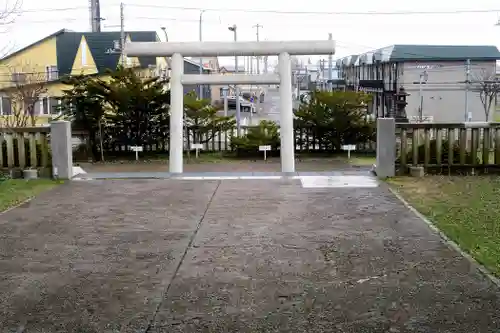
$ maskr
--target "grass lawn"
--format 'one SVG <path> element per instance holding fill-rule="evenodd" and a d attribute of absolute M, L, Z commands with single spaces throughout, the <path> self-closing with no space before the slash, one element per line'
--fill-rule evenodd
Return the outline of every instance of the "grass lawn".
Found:
<path fill-rule="evenodd" d="M 352 156 L 350 160 L 347 161 L 352 165 L 361 166 L 371 166 L 375 164 L 376 162 L 376 157 L 368 156 Z"/>
<path fill-rule="evenodd" d="M 9 208 L 21 202 L 37 195 L 62 183 L 62 181 L 45 180 L 45 179 L 25 181 L 27 180 L 18 180 L 9 179 L 0 181 L 0 212 L 4 211 Z"/>
<path fill-rule="evenodd" d="M 389 180 L 390 185 L 400 193 L 409 203 L 435 223 L 437 227 L 462 248 L 497 276 L 500 276 L 500 176 L 470 176 L 466 177 L 430 176 L 419 179 L 410 177 L 397 177 Z"/>

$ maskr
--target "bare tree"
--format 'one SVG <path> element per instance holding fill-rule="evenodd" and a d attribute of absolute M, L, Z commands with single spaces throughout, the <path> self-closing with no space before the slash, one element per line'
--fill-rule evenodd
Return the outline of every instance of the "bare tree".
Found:
<path fill-rule="evenodd" d="M 473 75 L 473 81 L 471 82 L 472 90 L 478 92 L 481 102 L 483 106 L 485 117 L 485 121 L 489 121 L 492 107 L 496 101 L 498 93 L 500 92 L 500 80 L 496 76 L 496 72 L 483 69 L 481 71 Z"/>
<path fill-rule="evenodd" d="M 0 10 L 0 33 L 5 34 L 9 32 L 9 25 L 13 23 L 15 19 L 20 13 L 20 9 L 22 5 L 22 0 L 5 0 L 4 6 Z M 14 49 L 15 45 L 13 42 L 9 42 L 5 45 L 0 46 L 0 58 L 2 58 L 9 54 Z"/>
<path fill-rule="evenodd" d="M 11 109 L 10 115 L 4 115 L 2 118 L 4 126 L 9 128 L 16 127 L 36 126 L 36 114 L 35 105 L 40 99 L 41 95 L 47 91 L 46 85 L 47 79 L 45 72 L 38 72 L 32 67 L 26 64 L 21 66 L 9 67 L 9 71 L 11 76 L 11 86 L 5 89 L 5 93 L 10 103 Z"/>
<path fill-rule="evenodd" d="M 16 0 L 12 1 L 6 0 L 3 6 L 3 9 L 0 10 L 0 25 L 5 25 L 13 23 L 15 19 L 20 13 L 20 9 L 22 5 L 22 0 Z"/>

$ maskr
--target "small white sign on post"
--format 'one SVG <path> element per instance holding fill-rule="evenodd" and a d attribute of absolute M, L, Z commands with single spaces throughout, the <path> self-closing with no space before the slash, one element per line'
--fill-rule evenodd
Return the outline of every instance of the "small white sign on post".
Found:
<path fill-rule="evenodd" d="M 139 159 L 138 156 L 139 158 L 138 154 L 139 152 L 143 152 L 143 147 L 141 146 L 131 146 L 130 149 L 136 153 L 136 161 Z"/>
<path fill-rule="evenodd" d="M 191 149 L 194 149 L 196 153 L 196 158 L 200 157 L 199 156 L 199 150 L 203 149 L 203 144 L 198 143 L 195 143 L 191 144 Z"/>
<path fill-rule="evenodd" d="M 350 155 L 351 151 L 355 151 L 356 149 L 356 145 L 344 145 L 340 148 L 342 148 L 342 150 L 347 150 L 348 154 L 348 159 L 350 159 Z"/>
<path fill-rule="evenodd" d="M 271 146 L 269 145 L 261 145 L 263 146 L 259 146 L 259 151 L 263 151 L 264 153 L 264 160 L 267 160 L 267 151 L 271 151 Z"/>

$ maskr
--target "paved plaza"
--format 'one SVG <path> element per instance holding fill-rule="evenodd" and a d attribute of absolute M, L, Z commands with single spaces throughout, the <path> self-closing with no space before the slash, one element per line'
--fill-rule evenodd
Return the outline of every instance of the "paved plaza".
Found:
<path fill-rule="evenodd" d="M 0 332 L 295 332 L 299 333 L 350 332 L 496 332 L 500 326 L 500 291 L 462 256 L 451 248 L 370 175 L 352 175 L 348 178 L 308 176 L 274 177 L 191 179 L 130 179 L 75 181 L 58 187 L 17 208 L 0 215 Z"/>

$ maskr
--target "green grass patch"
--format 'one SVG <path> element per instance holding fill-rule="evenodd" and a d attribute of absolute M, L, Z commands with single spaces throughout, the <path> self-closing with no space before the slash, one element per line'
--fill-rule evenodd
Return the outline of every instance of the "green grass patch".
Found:
<path fill-rule="evenodd" d="M 233 154 L 222 152 L 204 152 L 200 151 L 197 159 L 196 154 L 194 151 L 184 155 L 184 163 L 188 164 L 205 163 L 217 163 L 235 161 L 237 160 Z"/>
<path fill-rule="evenodd" d="M 263 160 L 264 152 L 260 152 L 252 156 L 239 156 L 235 153 L 226 151 L 222 152 L 208 152 L 200 151 L 197 158 L 196 153 L 193 151 L 188 154 L 184 152 L 183 159 L 184 164 L 207 164 L 240 163 L 246 161 L 255 161 Z M 296 153 L 296 157 L 299 162 L 318 161 L 330 162 L 349 164 L 355 166 L 370 166 L 375 164 L 376 160 L 375 156 L 359 154 L 352 154 L 350 159 L 347 158 L 347 153 L 342 154 L 322 153 Z M 135 158 L 110 158 L 103 162 L 96 162 L 92 164 L 101 165 L 130 164 L 155 164 L 159 163 L 163 164 L 168 163 L 169 155 L 139 156 L 139 160 L 136 161 Z M 273 156 L 267 155 L 268 160 L 279 160 L 280 156 Z M 80 165 L 85 165 L 85 162 L 81 162 Z"/>
<path fill-rule="evenodd" d="M 371 166 L 375 164 L 376 162 L 376 157 L 372 156 L 355 156 L 348 160 L 351 165 L 360 166 Z"/>
<path fill-rule="evenodd" d="M 48 190 L 62 183 L 62 181 L 57 181 L 41 179 L 39 180 L 22 180 L 7 179 L 3 180 L 0 180 L 0 212 L 4 211 L 9 208 L 39 194 L 44 191 Z"/>
<path fill-rule="evenodd" d="M 398 177 L 388 180 L 389 184 L 395 189 L 412 205 L 423 214 L 427 216 L 436 226 L 465 251 L 472 255 L 475 259 L 486 267 L 496 276 L 500 276 L 500 176 L 427 176 L 424 178 L 418 179 L 410 177 Z"/>

